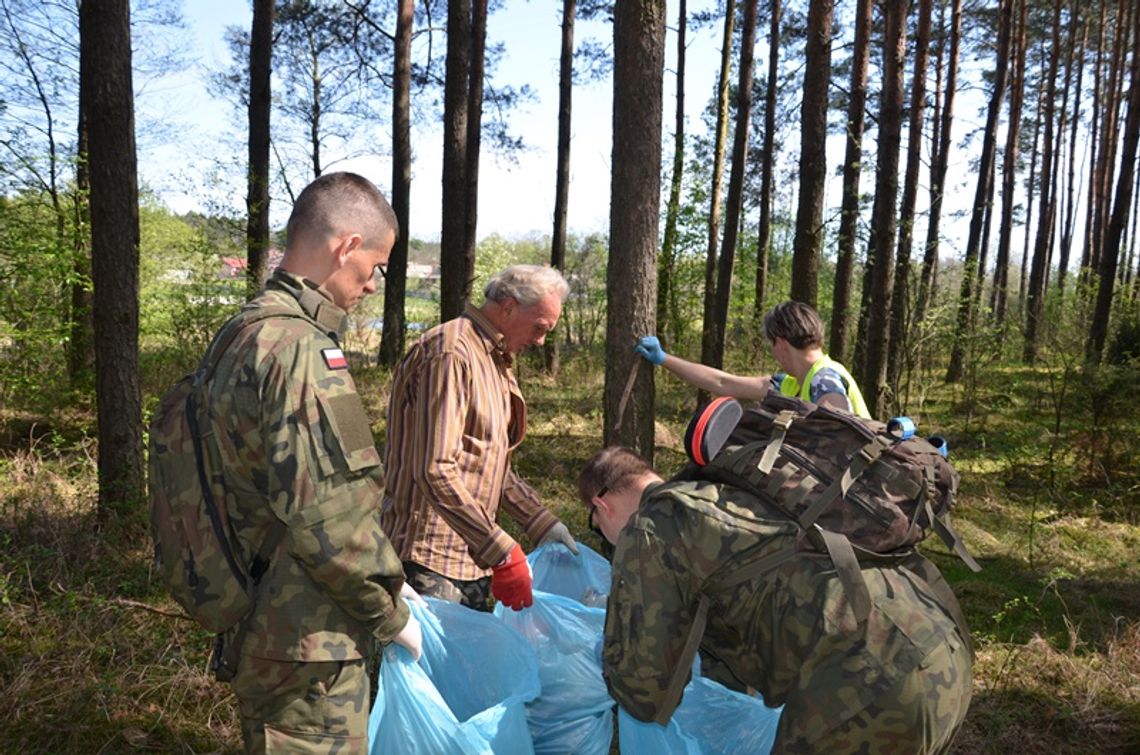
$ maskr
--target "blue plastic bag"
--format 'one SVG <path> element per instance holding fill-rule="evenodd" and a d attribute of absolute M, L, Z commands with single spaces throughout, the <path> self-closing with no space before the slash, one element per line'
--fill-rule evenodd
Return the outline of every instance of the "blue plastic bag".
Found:
<path fill-rule="evenodd" d="M 765 706 L 760 698 L 737 693 L 710 679 L 695 676 L 684 690 L 681 704 L 674 713 L 667 726 L 639 721 L 620 708 L 618 724 L 620 749 L 624 753 L 668 753 L 680 755 L 703 755 L 715 753 L 768 753 L 772 749 L 782 708 L 772 709 Z"/>
<path fill-rule="evenodd" d="M 391 753 L 434 755 L 440 753 L 528 755 L 534 751 L 526 719 L 526 704 L 537 697 L 540 690 L 536 657 L 524 639 L 502 621 L 457 604 L 426 598 L 427 606 L 408 602 L 423 630 L 423 652 L 419 662 L 413 661 L 409 652 L 393 643 L 386 646 L 380 670 L 377 695 L 369 720 L 370 751 L 376 755 Z"/>
<path fill-rule="evenodd" d="M 527 557 L 533 571 L 533 589 L 573 599 L 587 606 L 605 608 L 611 582 L 611 568 L 608 561 L 584 544 L 578 543 L 580 555 L 575 557 L 565 546 L 558 543 L 552 543 L 538 547 Z"/>
<path fill-rule="evenodd" d="M 542 694 L 527 706 L 527 718 L 536 754 L 575 753 L 607 755 L 613 735 L 613 700 L 608 693 L 595 652 L 595 647 L 604 629 L 605 609 L 585 606 L 571 598 L 535 590 L 533 606 L 518 612 L 499 604 L 495 612 L 503 622 L 517 630 L 535 652 Z"/>

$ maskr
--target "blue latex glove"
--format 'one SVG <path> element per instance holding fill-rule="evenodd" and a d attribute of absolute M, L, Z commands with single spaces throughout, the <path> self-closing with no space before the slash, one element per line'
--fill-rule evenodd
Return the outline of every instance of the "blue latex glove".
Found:
<path fill-rule="evenodd" d="M 659 339 L 655 336 L 646 336 L 641 338 L 635 348 L 635 352 L 653 364 L 659 366 L 665 361 L 666 353 L 662 348 Z"/>

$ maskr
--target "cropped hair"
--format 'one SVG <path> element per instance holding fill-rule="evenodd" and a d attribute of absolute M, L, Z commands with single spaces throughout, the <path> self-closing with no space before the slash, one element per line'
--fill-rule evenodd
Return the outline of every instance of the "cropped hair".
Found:
<path fill-rule="evenodd" d="M 296 199 L 286 227 L 287 247 L 291 247 L 304 237 L 315 243 L 346 233 L 361 233 L 364 249 L 375 249 L 384 242 L 389 231 L 396 237 L 399 233 L 398 221 L 387 199 L 371 181 L 357 174 L 349 172 L 325 173 L 307 185 Z"/>
<path fill-rule="evenodd" d="M 530 306 L 552 294 L 557 294 L 561 302 L 565 302 L 569 292 L 568 283 L 557 269 L 543 265 L 517 264 L 506 268 L 490 279 L 484 289 L 485 300 L 501 302 L 508 298 L 513 298 L 522 306 Z"/>
<path fill-rule="evenodd" d="M 772 344 L 778 338 L 784 338 L 792 346 L 799 349 L 805 349 L 813 346 L 822 348 L 824 340 L 824 326 L 819 314 L 814 308 L 805 303 L 789 300 L 776 305 L 765 316 L 763 322 L 764 337 Z"/>
<path fill-rule="evenodd" d="M 578 477 L 578 492 L 583 503 L 589 506 L 594 496 L 604 489 L 618 491 L 625 489 L 646 473 L 656 474 L 650 463 L 631 449 L 621 446 L 610 446 L 596 453 L 587 463 Z"/>

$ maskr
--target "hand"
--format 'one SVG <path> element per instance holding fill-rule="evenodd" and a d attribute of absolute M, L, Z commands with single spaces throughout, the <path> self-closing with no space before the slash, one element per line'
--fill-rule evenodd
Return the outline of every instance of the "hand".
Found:
<path fill-rule="evenodd" d="M 426 602 L 420 594 L 405 581 L 402 586 L 399 594 L 407 601 L 415 602 L 426 607 Z"/>
<path fill-rule="evenodd" d="M 404 627 L 393 639 L 393 641 L 405 648 L 411 653 L 413 660 L 418 661 L 422 653 L 422 632 L 420 624 L 413 614 L 409 613 L 408 621 Z"/>
<path fill-rule="evenodd" d="M 560 520 L 554 524 L 540 540 L 539 545 L 558 542 L 566 546 L 575 556 L 580 555 L 575 540 L 566 526 Z"/>
<path fill-rule="evenodd" d="M 653 364 L 658 366 L 663 364 L 667 355 L 661 346 L 659 339 L 655 336 L 645 336 L 640 339 L 634 351 Z"/>
<path fill-rule="evenodd" d="M 531 570 L 521 546 L 516 543 L 509 556 L 492 570 L 492 595 L 499 601 L 518 611 L 533 604 L 532 583 Z"/>

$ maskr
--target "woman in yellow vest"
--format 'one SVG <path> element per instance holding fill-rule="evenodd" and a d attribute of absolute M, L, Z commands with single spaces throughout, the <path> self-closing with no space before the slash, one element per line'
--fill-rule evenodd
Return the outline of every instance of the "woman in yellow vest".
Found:
<path fill-rule="evenodd" d="M 854 379 L 843 365 L 829 358 L 823 351 L 824 327 L 818 312 L 809 305 L 794 301 L 785 301 L 768 312 L 763 319 L 763 333 L 782 372 L 754 377 L 737 376 L 703 364 L 688 361 L 666 353 L 655 336 L 642 337 L 635 348 L 636 352 L 655 365 L 661 365 L 689 384 L 718 396 L 729 396 L 743 400 L 759 400 L 773 387 L 785 395 L 796 396 L 806 401 L 848 411 L 865 418 L 871 418 L 860 390 Z"/>

